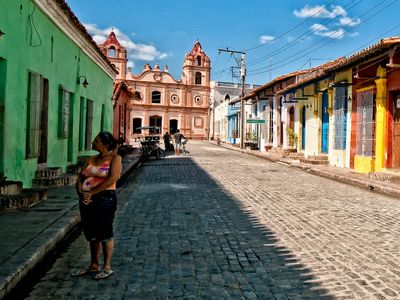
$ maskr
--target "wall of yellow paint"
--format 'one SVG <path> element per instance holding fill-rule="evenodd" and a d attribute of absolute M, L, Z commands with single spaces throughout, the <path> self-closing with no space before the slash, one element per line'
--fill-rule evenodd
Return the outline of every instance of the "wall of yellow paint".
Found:
<path fill-rule="evenodd" d="M 384 165 L 386 153 L 386 117 L 387 107 L 386 94 L 387 90 L 386 85 L 387 80 L 386 77 L 386 68 L 379 66 L 377 71 L 377 75 L 379 78 L 375 80 L 376 88 L 376 132 L 375 155 L 376 156 L 375 163 L 375 170 L 379 172 L 384 168 Z"/>
<path fill-rule="evenodd" d="M 358 172 L 363 173 L 375 172 L 375 159 L 374 159 L 371 157 L 365 156 L 355 155 L 354 160 L 354 170 Z"/>

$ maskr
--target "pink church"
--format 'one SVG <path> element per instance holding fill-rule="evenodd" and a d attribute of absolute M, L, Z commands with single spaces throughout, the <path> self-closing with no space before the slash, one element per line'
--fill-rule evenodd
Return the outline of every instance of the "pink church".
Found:
<path fill-rule="evenodd" d="M 153 68 L 147 63 L 140 74 L 132 74 L 130 68 L 127 68 L 127 51 L 119 42 L 113 31 L 105 42 L 99 46 L 102 51 L 109 59 L 119 72 L 116 79 L 116 84 L 124 83 L 129 91 L 129 105 L 123 106 L 127 111 L 114 113 L 114 125 L 119 128 L 113 130 L 121 137 L 121 131 L 126 142 L 133 138 L 154 134 L 173 133 L 179 128 L 186 137 L 194 139 L 207 139 L 210 126 L 209 121 L 210 77 L 210 60 L 203 50 L 201 44 L 197 41 L 190 52 L 184 56 L 184 60 L 181 79 L 175 80 L 169 72 L 167 66 L 162 71 L 157 63 Z M 152 129 L 139 129 L 148 126 L 157 127 Z M 113 97 L 113 101 L 118 105 L 118 97 Z M 122 121 L 121 116 L 125 116 Z"/>

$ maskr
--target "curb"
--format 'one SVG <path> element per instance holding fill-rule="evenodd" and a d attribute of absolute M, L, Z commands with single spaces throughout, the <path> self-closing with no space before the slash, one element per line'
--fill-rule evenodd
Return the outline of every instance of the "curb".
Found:
<path fill-rule="evenodd" d="M 0 283 L 0 299 L 2 299 L 8 295 L 21 281 L 25 279 L 29 272 L 44 260 L 46 256 L 58 246 L 60 242 L 78 226 L 80 222 L 80 217 L 78 211 L 78 203 L 70 208 L 61 216 L 53 222 L 42 232 L 39 234 L 49 234 L 45 239 L 44 243 L 37 247 L 33 246 L 35 250 L 32 254 L 28 253 L 29 259 L 22 262 L 18 262 L 21 260 L 17 255 L 10 257 L 10 261 L 15 260 L 17 267 L 4 278 Z M 135 168 L 139 167 L 140 161 L 140 156 L 135 156 L 123 168 L 124 172 L 118 182 L 118 187 L 125 182 L 125 181 Z M 27 244 L 34 244 L 38 242 L 37 239 L 33 239 Z M 56 226 L 60 223 L 63 219 L 63 226 Z M 20 248 L 21 254 L 24 252 L 24 248 Z"/>
<path fill-rule="evenodd" d="M 51 251 L 64 239 L 66 235 L 70 232 L 78 225 L 80 221 L 80 217 L 76 214 L 77 204 L 70 209 L 62 216 L 56 221 L 67 217 L 66 224 L 49 235 L 44 244 L 37 248 L 37 250 L 32 254 L 30 256 L 28 260 L 19 264 L 15 271 L 10 274 L 0 283 L 0 299 L 3 299 L 12 289 L 16 287 L 19 282 L 38 264 L 45 258 L 47 254 Z M 55 222 L 48 226 L 43 233 L 54 230 L 54 226 L 52 226 Z M 19 259 L 13 256 L 10 260 Z M 68 214 L 74 214 L 74 216 L 70 216 L 68 220 Z M 30 243 L 35 243 L 35 240 L 31 240 Z M 23 252 L 23 248 L 21 251 Z"/>
<path fill-rule="evenodd" d="M 243 150 L 239 148 L 237 149 L 226 146 L 222 144 L 219 146 L 229 150 L 240 152 L 244 154 L 250 155 L 267 160 L 272 162 L 281 164 L 285 165 L 289 167 L 293 167 L 308 173 L 318 176 L 337 181 L 346 184 L 358 187 L 364 189 L 384 194 L 391 196 L 400 196 L 400 189 L 398 189 L 388 186 L 381 185 L 381 184 L 369 181 L 355 178 L 347 177 L 343 175 L 334 173 L 327 171 L 314 168 L 311 165 L 307 166 L 302 164 L 281 159 L 281 158 L 270 157 L 257 153 L 251 153 Z M 217 144 L 210 142 L 208 142 L 215 145 Z"/>

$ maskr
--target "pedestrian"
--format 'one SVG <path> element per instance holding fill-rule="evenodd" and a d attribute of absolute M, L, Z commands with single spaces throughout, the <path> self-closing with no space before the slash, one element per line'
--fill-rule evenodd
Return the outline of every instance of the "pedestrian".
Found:
<path fill-rule="evenodd" d="M 179 155 L 180 151 L 181 151 L 182 143 L 182 139 L 186 139 L 180 131 L 178 128 L 174 136 L 175 140 L 175 155 Z"/>
<path fill-rule="evenodd" d="M 169 133 L 167 132 L 166 131 L 163 137 L 165 147 L 165 151 L 167 152 L 171 151 L 171 146 L 170 141 L 171 137 Z"/>
<path fill-rule="evenodd" d="M 80 276 L 88 274 L 93 274 L 95 279 L 103 279 L 108 277 L 114 273 L 111 267 L 111 260 L 114 248 L 113 231 L 112 226 L 117 205 L 116 190 L 116 183 L 121 173 L 122 168 L 121 157 L 115 153 L 118 142 L 111 133 L 101 131 L 96 137 L 92 143 L 92 149 L 100 153 L 96 156 L 92 156 L 87 159 L 86 164 L 78 178 L 77 183 L 77 190 L 80 200 L 79 206 L 80 210 L 83 231 L 86 238 L 90 245 L 90 249 L 91 259 L 89 267 L 77 271 L 72 274 L 74 276 Z M 102 269 L 100 271 L 99 259 L 102 248 L 104 260 Z"/>

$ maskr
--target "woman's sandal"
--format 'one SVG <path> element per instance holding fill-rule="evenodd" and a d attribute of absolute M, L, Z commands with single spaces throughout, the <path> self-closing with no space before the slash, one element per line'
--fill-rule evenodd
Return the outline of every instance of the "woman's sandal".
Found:
<path fill-rule="evenodd" d="M 98 280 L 107 278 L 113 274 L 114 272 L 114 271 L 110 269 L 108 270 L 103 269 L 103 270 L 94 277 L 94 279 Z"/>
<path fill-rule="evenodd" d="M 90 274 L 98 273 L 101 270 L 97 269 L 88 267 L 84 269 L 80 269 L 71 273 L 71 276 L 76 277 L 82 276 Z"/>

